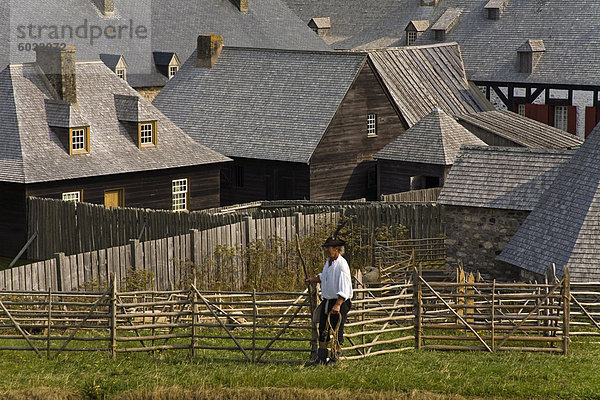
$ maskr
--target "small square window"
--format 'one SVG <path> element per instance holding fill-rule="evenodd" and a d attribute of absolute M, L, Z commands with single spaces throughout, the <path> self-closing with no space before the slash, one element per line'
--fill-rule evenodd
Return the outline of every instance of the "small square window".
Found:
<path fill-rule="evenodd" d="M 417 32 L 415 31 L 407 31 L 406 42 L 407 46 L 410 46 L 414 44 L 417 38 Z"/>
<path fill-rule="evenodd" d="M 125 80 L 126 80 L 126 69 L 122 68 L 116 69 L 116 74 L 120 79 Z"/>
<path fill-rule="evenodd" d="M 143 122 L 139 123 L 138 134 L 139 132 L 139 147 L 148 147 L 156 145 L 156 124 L 155 120 L 150 122 Z"/>
<path fill-rule="evenodd" d="M 169 73 L 168 78 L 170 79 L 174 77 L 178 71 L 179 66 L 170 66 L 169 69 Z"/>
<path fill-rule="evenodd" d="M 188 179 L 179 179 L 172 181 L 172 211 L 188 211 Z"/>
<path fill-rule="evenodd" d="M 85 153 L 89 153 L 89 127 L 79 127 L 75 128 L 69 128 L 69 154 Z"/>
<path fill-rule="evenodd" d="M 63 201 L 67 201 L 80 202 L 81 200 L 81 191 L 75 191 L 73 192 L 68 192 L 62 193 L 62 199 Z"/>
<path fill-rule="evenodd" d="M 375 114 L 368 114 L 367 121 L 367 130 L 368 136 L 376 136 L 377 134 L 377 115 Z"/>

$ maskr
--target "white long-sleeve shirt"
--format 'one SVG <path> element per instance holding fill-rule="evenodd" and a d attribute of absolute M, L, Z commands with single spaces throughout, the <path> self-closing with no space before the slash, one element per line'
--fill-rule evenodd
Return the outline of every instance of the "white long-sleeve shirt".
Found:
<path fill-rule="evenodd" d="M 323 270 L 319 275 L 321 282 L 322 296 L 326 299 L 336 299 L 340 296 L 347 300 L 352 298 L 353 294 L 351 274 L 349 266 L 346 260 L 340 255 L 329 265 L 329 260 L 326 261 Z"/>

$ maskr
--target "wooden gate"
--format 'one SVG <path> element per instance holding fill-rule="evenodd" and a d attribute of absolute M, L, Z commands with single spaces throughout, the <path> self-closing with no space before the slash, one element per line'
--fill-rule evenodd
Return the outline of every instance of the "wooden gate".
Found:
<path fill-rule="evenodd" d="M 568 268 L 564 268 L 564 279 L 544 284 L 504 283 L 487 283 L 470 281 L 452 283 L 428 282 L 416 272 L 414 276 L 415 330 L 415 347 L 419 349 L 458 350 L 480 350 L 487 351 L 520 350 L 568 353 L 569 337 L 570 293 Z"/>

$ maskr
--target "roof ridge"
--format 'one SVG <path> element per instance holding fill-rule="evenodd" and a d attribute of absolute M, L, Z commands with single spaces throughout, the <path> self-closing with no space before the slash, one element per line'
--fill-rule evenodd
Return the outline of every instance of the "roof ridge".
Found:
<path fill-rule="evenodd" d="M 350 54 L 354 55 L 357 54 L 361 54 L 366 57 L 367 52 L 363 50 L 319 50 L 297 49 L 288 49 L 266 48 L 251 47 L 235 46 L 230 46 L 224 45 L 223 49 L 261 52 L 291 53 L 318 54 L 328 54 L 333 55 Z"/>

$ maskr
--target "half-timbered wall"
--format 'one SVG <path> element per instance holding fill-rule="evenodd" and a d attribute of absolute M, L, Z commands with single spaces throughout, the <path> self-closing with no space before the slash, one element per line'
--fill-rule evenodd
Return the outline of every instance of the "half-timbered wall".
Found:
<path fill-rule="evenodd" d="M 342 102 L 325 134 L 310 160 L 310 200 L 327 199 L 348 199 L 365 198 L 374 200 L 377 196 L 376 179 L 376 164 L 372 156 L 399 135 L 406 129 L 369 63 L 366 63 Z M 367 114 L 377 114 L 377 136 L 367 136 Z"/>

